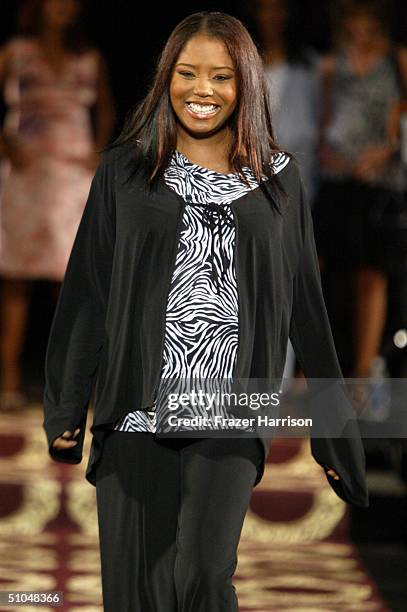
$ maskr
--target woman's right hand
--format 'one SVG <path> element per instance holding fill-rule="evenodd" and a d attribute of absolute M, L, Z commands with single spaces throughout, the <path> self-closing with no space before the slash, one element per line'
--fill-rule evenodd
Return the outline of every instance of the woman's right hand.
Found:
<path fill-rule="evenodd" d="M 71 439 L 69 440 L 66 438 L 75 438 L 78 434 L 80 432 L 80 428 L 77 428 L 72 436 L 72 431 L 67 430 L 59 437 L 54 440 L 52 447 L 59 450 L 68 449 L 74 447 L 79 441 Z"/>

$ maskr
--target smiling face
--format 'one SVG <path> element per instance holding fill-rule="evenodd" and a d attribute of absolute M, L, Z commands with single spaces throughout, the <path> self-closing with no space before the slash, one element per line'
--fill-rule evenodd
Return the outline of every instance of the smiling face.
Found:
<path fill-rule="evenodd" d="M 198 34 L 189 39 L 177 59 L 170 84 L 170 98 L 173 109 L 181 126 L 190 133 L 199 137 L 213 134 L 226 126 L 227 121 L 235 109 L 237 102 L 237 81 L 235 68 L 225 45 L 221 40 L 202 34 Z"/>

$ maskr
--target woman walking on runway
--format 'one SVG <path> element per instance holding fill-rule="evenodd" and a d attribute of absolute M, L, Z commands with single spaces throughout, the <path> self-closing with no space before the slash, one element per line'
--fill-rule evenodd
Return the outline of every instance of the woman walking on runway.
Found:
<path fill-rule="evenodd" d="M 341 378 L 321 290 L 309 208 L 305 202 L 297 164 L 274 143 L 263 65 L 251 37 L 238 19 L 218 12 L 201 12 L 184 19 L 171 34 L 163 50 L 150 91 L 125 126 L 122 135 L 102 156 L 74 245 L 49 338 L 45 367 L 44 424 L 51 456 L 58 461 L 78 463 L 82 457 L 88 403 L 96 380 L 92 447 L 85 477 L 96 486 L 104 610 L 127 612 L 237 612 L 238 602 L 232 578 L 237 565 L 237 549 L 252 490 L 262 477 L 270 440 L 256 430 L 251 436 L 184 438 L 158 437 L 158 423 L 165 420 L 164 382 L 182 379 L 281 379 L 289 334 L 307 377 Z M 319 439 L 311 450 L 337 494 L 350 504 L 367 505 L 363 448 L 359 437 L 335 440 Z M 194 417 L 200 409 L 191 403 L 180 410 L 180 416 Z"/>

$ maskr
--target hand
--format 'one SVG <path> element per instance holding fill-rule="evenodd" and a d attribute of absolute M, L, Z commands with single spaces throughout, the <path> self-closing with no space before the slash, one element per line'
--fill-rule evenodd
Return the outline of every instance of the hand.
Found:
<path fill-rule="evenodd" d="M 387 145 L 368 145 L 361 153 L 358 157 L 353 172 L 354 177 L 360 180 L 368 182 L 373 180 L 382 174 L 388 164 L 392 154 L 392 149 Z"/>
<path fill-rule="evenodd" d="M 340 480 L 340 478 L 338 474 L 332 469 L 327 466 L 325 466 L 325 467 L 327 474 L 334 478 L 336 480 Z"/>
<path fill-rule="evenodd" d="M 79 442 L 76 440 L 67 440 L 71 437 L 74 438 L 80 433 L 80 428 L 77 428 L 72 437 L 72 433 L 70 430 L 66 430 L 62 435 L 54 440 L 52 447 L 59 450 L 68 449 L 73 447 Z"/>

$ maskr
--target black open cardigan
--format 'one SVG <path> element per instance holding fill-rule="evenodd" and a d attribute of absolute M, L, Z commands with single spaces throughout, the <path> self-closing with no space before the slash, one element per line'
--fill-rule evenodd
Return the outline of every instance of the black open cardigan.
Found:
<path fill-rule="evenodd" d="M 93 436 L 86 478 L 95 485 L 94 468 L 100 454 L 106 428 L 129 411 L 151 407 L 160 377 L 164 345 L 166 307 L 185 202 L 160 179 L 157 189 L 149 192 L 141 169 L 127 182 L 134 144 L 126 143 L 104 151 L 92 182 L 86 205 L 71 252 L 52 323 L 45 360 L 44 427 L 51 457 L 58 462 L 79 463 L 82 457 L 88 407 L 94 390 L 94 417 L 91 429 Z M 292 342 L 297 357 L 307 379 L 342 379 L 322 292 L 310 207 L 305 199 L 298 167 L 293 159 L 277 174 L 289 198 L 280 195 L 270 180 L 232 202 L 236 231 L 236 268 L 239 303 L 239 339 L 235 370 L 235 379 L 280 380 L 284 369 L 288 336 Z M 342 477 L 338 482 L 326 474 L 330 487 L 346 502 L 364 507 L 369 504 L 365 472 L 365 456 L 356 421 L 347 417 L 352 414 L 345 394 L 336 393 L 334 401 L 331 396 L 324 409 L 337 412 L 346 424 L 346 437 L 311 437 L 311 453 L 319 465 L 332 467 Z M 58 450 L 51 446 L 54 439 L 68 429 L 73 431 L 79 426 L 78 445 L 70 449 Z M 255 484 L 261 479 L 272 439 L 258 430 L 264 453 L 263 466 Z"/>

